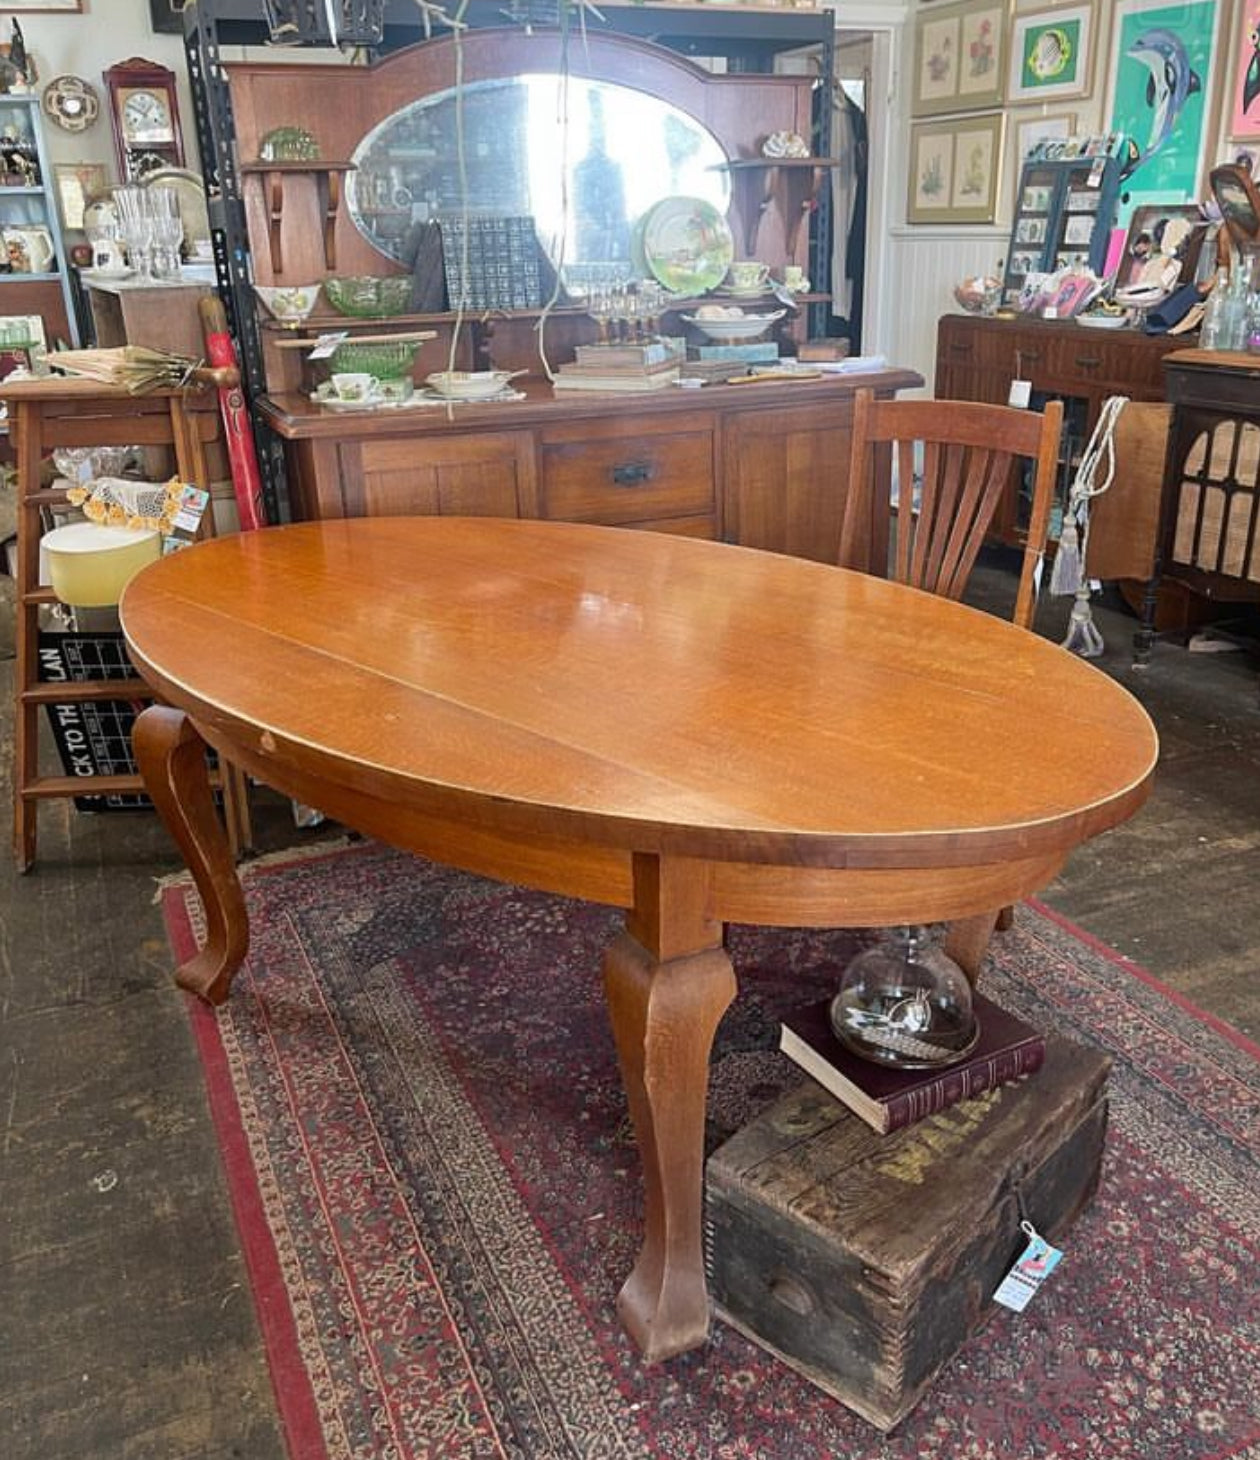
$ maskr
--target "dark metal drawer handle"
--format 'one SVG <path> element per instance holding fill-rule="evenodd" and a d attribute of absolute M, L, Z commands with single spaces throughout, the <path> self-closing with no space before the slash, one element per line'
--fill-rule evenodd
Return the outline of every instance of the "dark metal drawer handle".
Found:
<path fill-rule="evenodd" d="M 1079 368 L 1086 369 L 1090 369 L 1098 367 L 1102 363 L 1100 357 L 1076 356 L 1074 362 Z"/>
<path fill-rule="evenodd" d="M 965 342 L 951 341 L 948 345 L 949 350 L 954 353 L 963 354 L 968 354 L 972 353 L 973 347 L 971 343 Z"/>
<path fill-rule="evenodd" d="M 614 466 L 611 473 L 613 484 L 620 486 L 635 486 L 643 484 L 651 479 L 653 472 L 651 463 L 637 462 Z"/>

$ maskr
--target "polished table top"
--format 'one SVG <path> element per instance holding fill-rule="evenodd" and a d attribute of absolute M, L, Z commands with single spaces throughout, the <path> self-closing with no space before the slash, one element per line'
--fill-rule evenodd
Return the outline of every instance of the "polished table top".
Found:
<path fill-rule="evenodd" d="M 644 1172 L 644 1235 L 638 1259 L 617 1300 L 621 1319 L 649 1361 L 702 1344 L 710 1322 L 702 1250 L 703 1139 L 709 1048 L 737 980 L 723 941 L 723 922 L 866 926 L 948 919 L 947 949 L 975 979 L 999 910 L 1047 884 L 1076 844 L 1128 817 L 1146 796 L 1158 746 L 1148 717 L 1126 692 L 1084 661 L 1003 621 L 920 592 L 796 558 L 626 529 L 503 519 L 367 518 L 265 530 L 197 546 L 143 570 L 123 594 L 122 619 L 134 662 L 166 701 L 139 716 L 134 739 L 146 786 L 190 865 L 207 912 L 207 942 L 176 978 L 212 1002 L 225 999 L 249 944 L 246 906 L 210 801 L 203 740 L 259 779 L 367 833 L 455 866 L 627 908 L 625 927 L 604 955 L 604 990 Z"/>
<path fill-rule="evenodd" d="M 417 518 L 323 522 L 222 539 L 164 560 L 134 581 L 124 597 L 123 622 L 138 664 L 191 712 L 265 730 L 272 760 L 300 754 L 351 769 L 361 784 L 441 809 L 474 802 L 485 818 L 634 847 L 706 856 L 841 865 L 985 859 L 1081 839 L 1123 819 L 1141 799 L 1156 757 L 1156 735 L 1143 710 L 1125 691 L 1082 660 L 995 617 L 868 577 L 757 551 L 619 529 L 484 519 Z"/>

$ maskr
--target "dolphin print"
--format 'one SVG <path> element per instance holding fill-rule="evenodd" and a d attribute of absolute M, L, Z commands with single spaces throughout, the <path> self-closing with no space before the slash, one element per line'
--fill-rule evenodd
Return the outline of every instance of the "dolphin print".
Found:
<path fill-rule="evenodd" d="M 1146 88 L 1146 102 L 1152 109 L 1151 127 L 1147 143 L 1139 159 L 1144 162 L 1162 148 L 1170 137 L 1177 120 L 1191 95 L 1201 91 L 1201 79 L 1191 66 L 1184 44 L 1176 34 L 1164 28 L 1153 28 L 1141 34 L 1128 48 L 1126 54 L 1147 67 L 1150 73 Z"/>

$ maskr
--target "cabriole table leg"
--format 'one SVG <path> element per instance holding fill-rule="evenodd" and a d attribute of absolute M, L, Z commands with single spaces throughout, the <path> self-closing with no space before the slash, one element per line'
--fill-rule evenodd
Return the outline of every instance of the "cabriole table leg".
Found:
<path fill-rule="evenodd" d="M 175 841 L 193 877 L 205 911 L 207 935 L 203 949 L 175 972 L 177 984 L 216 1005 L 227 999 L 232 979 L 248 951 L 249 929 L 243 894 L 223 829 L 216 812 L 205 757 L 207 747 L 185 713 L 167 706 L 152 705 L 139 714 L 133 730 L 133 747 L 146 788 L 162 820 Z"/>
<path fill-rule="evenodd" d="M 645 1194 L 645 1237 L 635 1265 L 618 1298 L 618 1315 L 648 1362 L 659 1361 L 705 1342 L 709 1316 L 702 1247 L 703 1141 L 710 1050 L 717 1025 L 736 992 L 735 972 L 721 943 L 723 929 L 707 915 L 708 878 L 705 863 L 637 855 L 634 860 L 635 904 L 628 917 L 626 931 L 615 940 L 605 956 L 604 979 L 612 1026 L 643 1167 Z"/>

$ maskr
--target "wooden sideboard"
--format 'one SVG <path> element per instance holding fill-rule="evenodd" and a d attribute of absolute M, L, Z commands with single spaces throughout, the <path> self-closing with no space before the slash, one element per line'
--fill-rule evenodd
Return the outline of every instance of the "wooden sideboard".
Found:
<path fill-rule="evenodd" d="M 1048 321 L 1024 316 L 1010 320 L 951 313 L 938 321 L 935 385 L 936 397 L 1006 403 L 1014 379 L 1029 381 L 1032 392 L 1065 400 L 1067 429 L 1078 436 L 1076 444 L 1069 443 L 1064 457 L 1069 463 L 1096 422 L 1104 399 L 1120 394 L 1136 401 L 1158 402 L 1164 400 L 1163 356 L 1186 345 L 1183 338 L 1145 335 L 1135 330 L 1090 328 L 1073 321 Z M 994 521 L 994 535 L 1008 542 L 1022 542 L 1018 491 L 1014 486 Z"/>
<path fill-rule="evenodd" d="M 286 442 L 293 515 L 306 519 L 367 515 L 482 515 L 578 521 L 681 533 L 825 561 L 835 561 L 846 494 L 853 392 L 863 384 L 886 396 L 922 385 L 921 376 L 903 369 L 784 383 L 767 381 L 663 390 L 650 396 L 608 395 L 558 399 L 544 380 L 525 380 L 523 401 L 425 406 L 359 413 L 330 412 L 297 394 L 263 397 L 259 407 L 268 425 Z"/>

